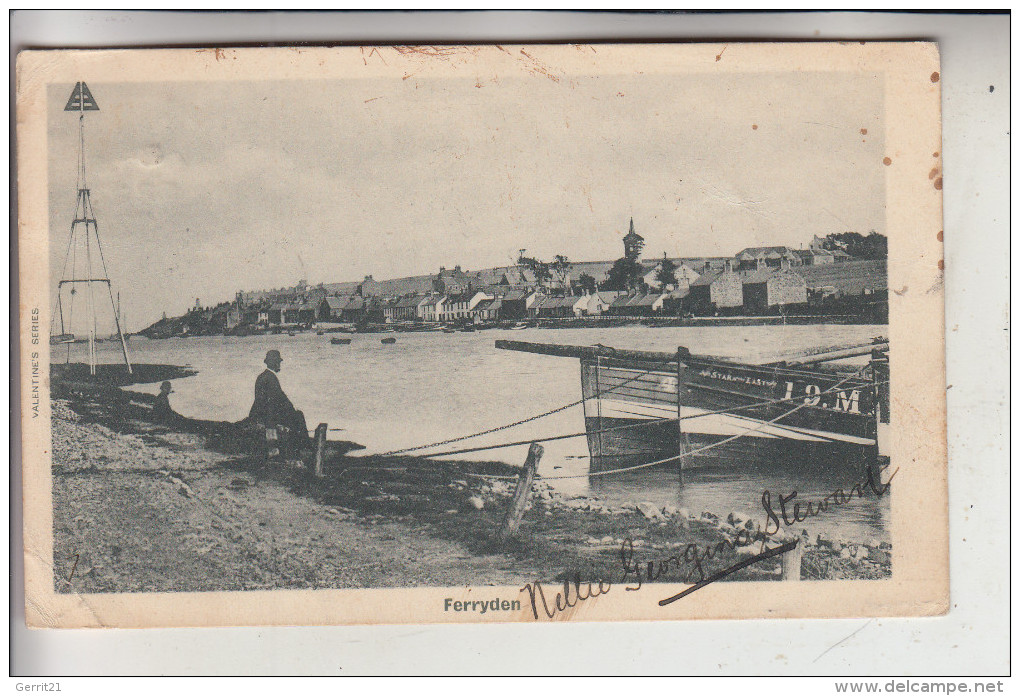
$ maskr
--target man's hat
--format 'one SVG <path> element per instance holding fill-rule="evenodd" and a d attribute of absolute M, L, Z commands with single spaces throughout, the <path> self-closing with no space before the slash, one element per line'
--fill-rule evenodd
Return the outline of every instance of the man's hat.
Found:
<path fill-rule="evenodd" d="M 173 393 L 172 386 L 169 381 L 165 381 L 161 383 L 160 388 L 161 392 Z"/>
<path fill-rule="evenodd" d="M 267 352 L 264 362 L 268 362 L 271 360 L 275 360 L 282 361 L 282 357 L 279 351 L 280 350 L 272 349 Z"/>

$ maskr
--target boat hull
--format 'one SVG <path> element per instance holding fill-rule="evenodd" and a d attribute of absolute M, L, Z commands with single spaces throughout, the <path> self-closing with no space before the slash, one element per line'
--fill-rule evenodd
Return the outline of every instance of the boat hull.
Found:
<path fill-rule="evenodd" d="M 596 357 L 581 360 L 586 427 L 594 471 L 605 467 L 607 462 L 617 466 L 639 460 L 652 461 L 684 454 L 683 467 L 750 459 L 824 465 L 828 462 L 852 463 L 873 460 L 878 455 L 880 398 L 874 376 L 686 358 L 671 364 Z"/>

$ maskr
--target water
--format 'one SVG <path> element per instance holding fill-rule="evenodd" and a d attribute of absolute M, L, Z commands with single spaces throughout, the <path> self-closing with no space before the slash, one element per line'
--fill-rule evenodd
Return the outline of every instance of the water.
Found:
<path fill-rule="evenodd" d="M 671 351 L 682 345 L 694 352 L 741 359 L 757 359 L 799 349 L 868 339 L 886 333 L 885 327 L 824 325 L 652 328 L 490 330 L 472 333 L 395 333 L 396 345 L 382 345 L 378 334 L 355 335 L 350 346 L 331 346 L 328 335 L 175 338 L 163 340 L 132 339 L 128 345 L 133 362 L 192 365 L 200 374 L 173 382 L 172 406 L 189 417 L 213 420 L 241 420 L 251 407 L 254 379 L 264 368 L 262 360 L 269 347 L 281 350 L 284 361 L 279 377 L 284 389 L 312 427 L 321 421 L 345 429 L 329 437 L 359 442 L 368 448 L 361 454 L 379 453 L 452 438 L 520 420 L 581 398 L 578 360 L 496 350 L 493 343 L 498 338 L 581 345 L 600 343 L 619 348 Z M 836 488 L 852 486 L 857 477 L 836 465 L 807 473 L 782 467 L 765 470 L 729 463 L 686 472 L 682 487 L 673 468 L 659 468 L 590 480 L 586 476 L 552 482 L 565 495 L 594 493 L 611 504 L 646 501 L 686 507 L 693 512 L 710 511 L 723 517 L 731 510 L 747 512 L 763 522 L 762 490 L 771 490 L 773 499 L 797 491 L 797 500 L 819 500 Z M 888 540 L 889 498 L 868 497 L 797 525 L 813 534 L 853 540 Z M 578 406 L 531 423 L 445 447 L 477 446 L 584 431 L 584 421 Z M 585 437 L 546 443 L 539 473 L 546 476 L 585 474 L 589 463 Z M 461 456 L 520 464 L 525 460 L 527 445 Z M 108 341 L 98 346 L 102 362 L 120 362 L 119 345 Z M 85 345 L 71 347 L 73 361 L 85 361 Z M 63 362 L 66 348 L 54 346 L 52 359 Z M 159 385 L 135 385 L 136 390 L 156 394 Z"/>

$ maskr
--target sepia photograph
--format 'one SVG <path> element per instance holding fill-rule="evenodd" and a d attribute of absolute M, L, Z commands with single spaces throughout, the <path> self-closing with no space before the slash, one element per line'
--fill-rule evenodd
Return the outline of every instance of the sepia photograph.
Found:
<path fill-rule="evenodd" d="M 25 415 L 26 497 L 29 622 L 60 626 L 595 619 L 933 614 L 946 610 L 947 581 L 938 52 L 931 43 L 853 44 L 510 45 L 30 52 L 19 57 L 19 126 L 23 259 L 37 264 L 21 291 L 32 320 Z"/>

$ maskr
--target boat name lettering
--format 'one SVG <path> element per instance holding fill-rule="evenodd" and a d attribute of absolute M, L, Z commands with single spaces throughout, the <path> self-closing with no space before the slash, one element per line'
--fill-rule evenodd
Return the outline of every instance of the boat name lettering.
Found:
<path fill-rule="evenodd" d="M 763 378 L 745 375 L 739 375 L 708 369 L 704 369 L 699 374 L 701 376 L 724 381 L 737 382 L 754 386 L 773 387 L 778 386 L 776 381 Z"/>
<path fill-rule="evenodd" d="M 804 405 L 830 409 L 849 413 L 860 414 L 860 397 L 861 393 L 860 389 L 840 390 L 835 392 L 834 402 L 822 401 L 823 390 L 816 384 L 805 384 L 803 389 L 804 397 L 803 401 Z M 787 381 L 783 400 L 790 401 L 794 400 L 801 391 L 793 382 Z"/>

